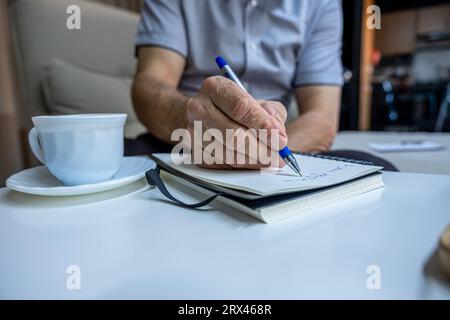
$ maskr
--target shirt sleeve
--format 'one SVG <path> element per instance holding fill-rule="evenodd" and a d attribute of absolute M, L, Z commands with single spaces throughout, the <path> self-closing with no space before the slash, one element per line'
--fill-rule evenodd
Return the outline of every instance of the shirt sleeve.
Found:
<path fill-rule="evenodd" d="M 318 14 L 309 20 L 311 29 L 307 33 L 305 42 L 299 53 L 293 85 L 295 87 L 307 85 L 330 85 L 343 86 L 343 70 L 341 58 L 342 42 L 342 30 L 343 26 L 342 17 L 342 8 L 339 0 L 329 0 L 322 7 L 318 9 Z"/>
<path fill-rule="evenodd" d="M 137 28 L 136 41 L 136 55 L 140 46 L 154 46 L 163 47 L 174 51 L 185 57 L 188 55 L 188 46 L 183 13 L 182 12 L 181 0 L 145 0 L 142 11 L 140 21 Z"/>

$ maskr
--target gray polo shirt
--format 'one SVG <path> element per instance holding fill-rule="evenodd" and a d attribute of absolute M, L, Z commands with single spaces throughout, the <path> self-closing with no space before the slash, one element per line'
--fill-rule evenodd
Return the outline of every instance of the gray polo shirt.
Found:
<path fill-rule="evenodd" d="M 174 51 L 186 58 L 187 64 L 178 89 L 188 95 L 195 95 L 199 89 L 203 80 L 210 76 L 220 74 L 214 60 L 217 55 L 224 56 L 254 98 L 281 101 L 287 106 L 291 98 L 294 88 L 306 85 L 334 85 L 341 86 L 343 82 L 341 55 L 342 13 L 340 0 L 146 0 L 144 6 L 136 37 L 136 46 L 160 46 Z"/>

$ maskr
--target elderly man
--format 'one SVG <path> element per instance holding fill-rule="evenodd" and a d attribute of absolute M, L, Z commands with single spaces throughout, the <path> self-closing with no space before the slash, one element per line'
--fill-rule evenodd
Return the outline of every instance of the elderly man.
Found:
<path fill-rule="evenodd" d="M 194 121 L 202 121 L 204 129 L 215 128 L 223 131 L 230 129 L 279 129 L 278 148 L 287 145 L 293 150 L 305 152 L 323 152 L 329 149 L 337 132 L 341 90 L 343 83 L 341 56 L 342 13 L 340 1 L 334 0 L 146 0 L 139 25 L 136 40 L 138 64 L 132 92 L 133 101 L 137 115 L 151 135 L 164 143 L 173 144 L 170 133 L 179 128 L 192 129 Z M 218 72 L 214 59 L 218 54 L 226 57 L 246 88 L 248 93 L 231 81 L 221 76 L 217 76 Z M 296 99 L 300 116 L 286 125 L 286 109 L 290 104 L 292 98 Z M 213 166 L 224 168 L 259 168 L 248 163 Z"/>

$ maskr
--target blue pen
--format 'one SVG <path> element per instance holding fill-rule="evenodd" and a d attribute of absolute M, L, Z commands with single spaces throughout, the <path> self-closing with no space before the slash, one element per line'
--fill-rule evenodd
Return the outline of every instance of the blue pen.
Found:
<path fill-rule="evenodd" d="M 239 86 L 246 92 L 248 92 L 237 76 L 222 56 L 216 57 L 216 62 L 222 74 L 226 77 L 234 82 Z M 296 173 L 302 176 L 301 170 L 293 154 L 287 146 L 280 150 L 279 154 L 288 166 Z"/>

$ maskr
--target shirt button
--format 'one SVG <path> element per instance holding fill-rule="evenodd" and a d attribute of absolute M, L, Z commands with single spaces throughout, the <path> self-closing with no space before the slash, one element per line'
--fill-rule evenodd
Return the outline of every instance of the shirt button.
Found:
<path fill-rule="evenodd" d="M 258 47 L 257 46 L 253 41 L 252 43 L 250 43 L 249 47 L 250 45 L 250 49 L 254 50 Z"/>
<path fill-rule="evenodd" d="M 258 1 L 256 0 L 251 0 L 250 4 L 251 4 L 252 7 L 256 7 L 258 5 Z"/>

